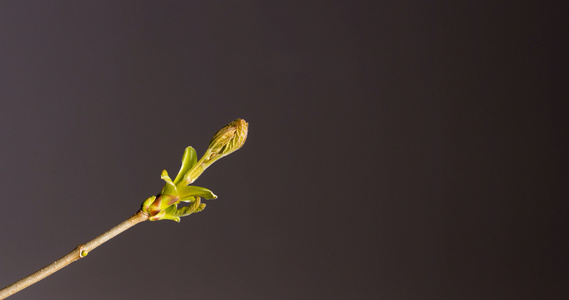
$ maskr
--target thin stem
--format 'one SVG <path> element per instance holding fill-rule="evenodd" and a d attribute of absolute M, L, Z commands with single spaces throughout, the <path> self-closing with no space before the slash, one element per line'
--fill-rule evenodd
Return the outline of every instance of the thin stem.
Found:
<path fill-rule="evenodd" d="M 133 226 L 148 219 L 148 215 L 141 211 L 139 211 L 128 219 L 92 240 L 85 244 L 77 246 L 74 250 L 54 262 L 18 281 L 0 290 L 0 299 L 4 299 L 35 283 L 56 272 L 77 260 L 86 256 L 91 251 L 112 238 Z"/>

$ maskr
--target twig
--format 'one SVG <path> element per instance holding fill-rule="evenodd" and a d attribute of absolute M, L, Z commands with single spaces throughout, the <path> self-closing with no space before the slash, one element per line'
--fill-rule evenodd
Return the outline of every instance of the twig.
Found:
<path fill-rule="evenodd" d="M 205 204 L 200 202 L 200 198 L 209 199 L 214 199 L 218 197 L 210 190 L 202 187 L 190 186 L 203 172 L 209 166 L 219 159 L 232 153 L 242 147 L 246 140 L 248 131 L 248 123 L 242 119 L 237 119 L 225 126 L 214 135 L 203 157 L 197 162 L 197 153 L 193 147 L 187 147 L 182 158 L 182 167 L 173 181 L 165 169 L 160 176 L 166 183 L 159 195 L 149 197 L 143 202 L 139 211 L 131 217 L 88 243 L 78 246 L 66 255 L 36 272 L 0 290 L 0 300 L 8 297 L 58 271 L 73 262 L 85 256 L 94 249 L 119 234 L 138 223 L 145 221 L 172 220 L 180 223 L 180 218 L 201 211 L 205 208 Z M 177 207 L 182 202 L 190 202 L 189 206 Z"/>
<path fill-rule="evenodd" d="M 138 212 L 118 225 L 111 229 L 85 244 L 77 246 L 76 248 L 66 255 L 57 260 L 34 273 L 0 290 L 0 299 L 4 299 L 33 284 L 56 272 L 77 260 L 86 256 L 91 251 L 112 238 L 133 226 L 141 222 L 148 220 L 148 214 L 142 211 L 138 211 Z"/>

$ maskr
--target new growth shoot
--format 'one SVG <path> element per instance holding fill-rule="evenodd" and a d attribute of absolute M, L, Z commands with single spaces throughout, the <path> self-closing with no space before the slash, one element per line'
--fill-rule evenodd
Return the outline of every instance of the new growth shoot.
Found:
<path fill-rule="evenodd" d="M 216 195 L 209 189 L 202 187 L 190 185 L 210 166 L 216 161 L 234 152 L 242 147 L 246 140 L 248 131 L 248 123 L 242 119 L 236 119 L 217 132 L 213 137 L 205 153 L 198 161 L 196 151 L 191 146 L 185 149 L 182 159 L 182 165 L 174 181 L 170 178 L 166 170 L 162 171 L 161 177 L 166 183 L 158 195 L 147 198 L 142 204 L 140 209 L 131 217 L 94 239 L 78 246 L 68 254 L 30 275 L 0 290 L 0 299 L 4 299 L 58 271 L 73 262 L 88 255 L 92 250 L 131 227 L 143 221 L 173 220 L 180 223 L 180 218 L 201 211 L 205 208 L 205 203 L 201 203 L 201 199 L 217 199 Z M 188 206 L 177 206 L 183 202 Z"/>

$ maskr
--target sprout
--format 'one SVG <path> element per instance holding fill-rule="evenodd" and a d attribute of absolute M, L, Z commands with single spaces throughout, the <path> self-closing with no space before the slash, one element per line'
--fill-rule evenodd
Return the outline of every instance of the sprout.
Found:
<path fill-rule="evenodd" d="M 202 158 L 198 162 L 196 152 L 193 147 L 187 147 L 182 158 L 182 165 L 177 175 L 174 180 L 170 178 L 166 170 L 163 170 L 161 177 L 166 183 L 159 195 L 150 197 L 145 200 L 142 205 L 142 211 L 149 215 L 149 220 L 153 221 L 167 219 L 173 220 L 179 222 L 180 218 L 205 209 L 205 204 L 201 202 L 200 198 L 209 199 L 216 199 L 217 197 L 213 192 L 206 188 L 195 186 L 187 186 L 192 183 L 212 164 L 219 159 L 232 153 L 241 148 L 246 141 L 248 130 L 248 123 L 242 119 L 236 119 L 224 127 L 215 134 L 210 142 L 209 146 Z M 179 202 L 188 202 L 189 206 L 178 207 Z"/>

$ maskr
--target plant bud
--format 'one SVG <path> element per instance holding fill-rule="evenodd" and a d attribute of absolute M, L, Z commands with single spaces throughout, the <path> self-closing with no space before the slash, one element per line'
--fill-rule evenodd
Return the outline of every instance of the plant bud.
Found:
<path fill-rule="evenodd" d="M 177 175 L 173 181 L 166 170 L 162 172 L 161 177 L 166 183 L 159 195 L 149 197 L 143 203 L 141 209 L 144 213 L 148 214 L 149 221 L 154 221 L 167 219 L 179 222 L 180 218 L 201 211 L 205 208 L 205 204 L 201 202 L 200 198 L 209 199 L 216 199 L 217 197 L 213 192 L 206 188 L 195 186 L 187 186 L 196 180 L 203 172 L 208 167 L 214 162 L 221 158 L 230 154 L 242 147 L 246 140 L 248 131 L 248 123 L 242 119 L 236 119 L 217 132 L 212 139 L 206 152 L 202 158 L 198 161 L 196 151 L 191 147 L 187 147 L 182 158 L 182 165 Z M 178 206 L 181 202 L 188 203 L 188 206 Z"/>
<path fill-rule="evenodd" d="M 212 163 L 216 160 L 224 156 L 228 155 L 241 148 L 246 141 L 248 130 L 248 123 L 242 119 L 237 119 L 228 124 L 216 133 L 210 142 L 208 149 L 204 155 L 205 159 L 204 163 Z"/>
<path fill-rule="evenodd" d="M 216 133 L 211 140 L 207 150 L 201 159 L 188 171 L 184 177 L 183 184 L 187 185 L 192 183 L 212 164 L 219 159 L 232 153 L 241 148 L 244 144 L 246 140 L 248 132 L 248 123 L 242 119 L 237 119 L 228 124 Z"/>

